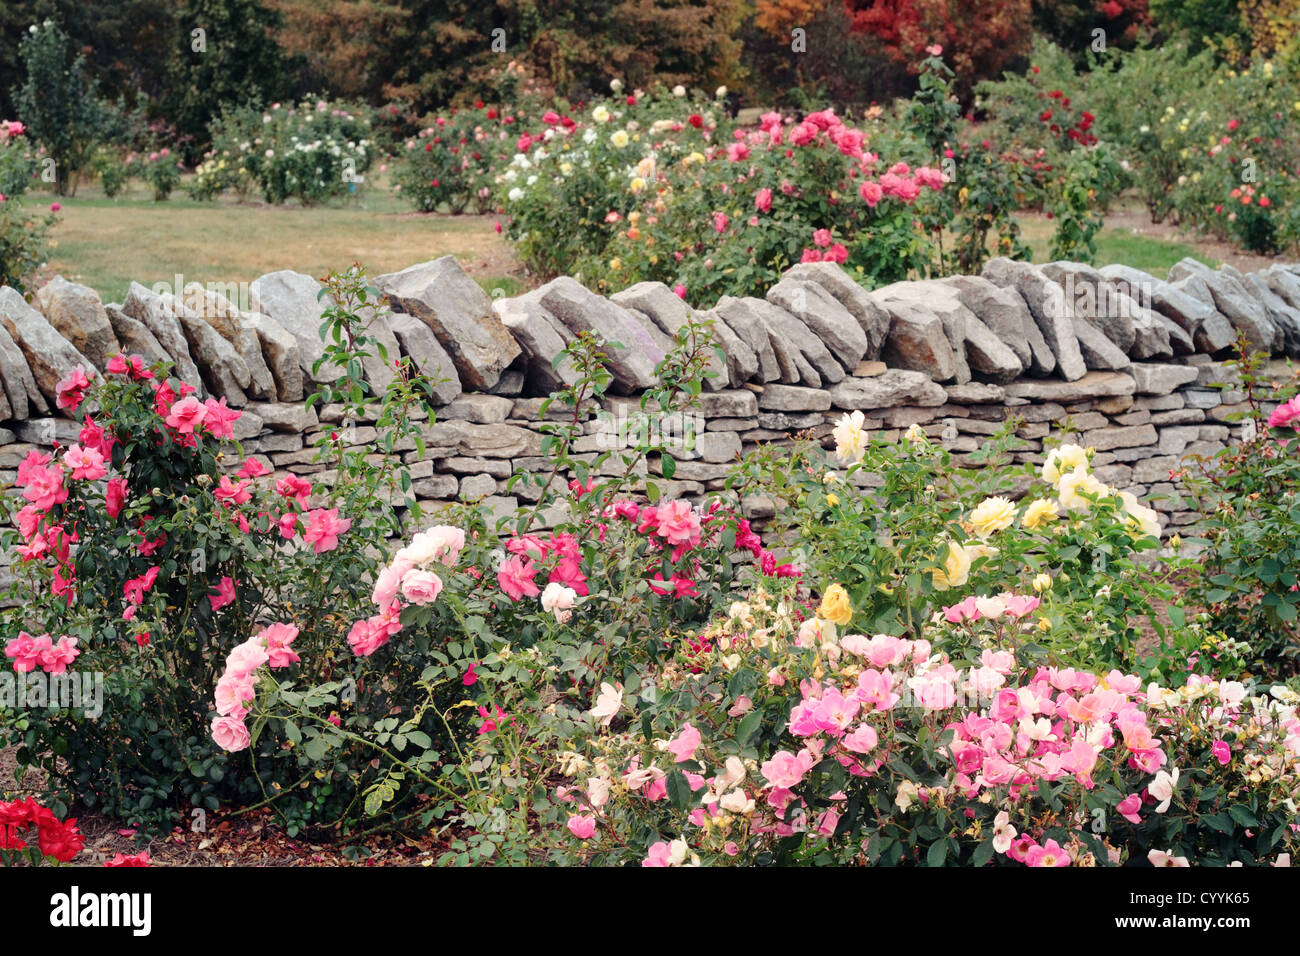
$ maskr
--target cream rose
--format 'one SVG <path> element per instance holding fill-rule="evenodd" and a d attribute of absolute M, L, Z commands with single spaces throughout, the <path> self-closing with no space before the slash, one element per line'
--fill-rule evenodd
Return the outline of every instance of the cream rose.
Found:
<path fill-rule="evenodd" d="M 1008 527 L 1015 521 L 1016 511 L 1015 505 L 1006 497 L 994 496 L 984 500 L 971 512 L 970 521 L 976 533 L 983 537 Z"/>

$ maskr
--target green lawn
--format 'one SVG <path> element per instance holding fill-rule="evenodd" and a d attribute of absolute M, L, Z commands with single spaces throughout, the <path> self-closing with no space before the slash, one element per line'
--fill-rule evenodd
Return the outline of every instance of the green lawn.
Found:
<path fill-rule="evenodd" d="M 1181 259 L 1190 256 L 1216 269 L 1220 263 L 1195 244 L 1172 238 L 1138 234 L 1134 228 L 1117 226 L 1118 221 L 1149 229 L 1144 211 L 1130 203 L 1116 205 L 1108 219 L 1113 225 L 1103 227 L 1096 239 L 1096 254 L 1093 265 L 1098 267 L 1115 263 L 1124 264 L 1163 278 L 1171 266 Z M 1023 237 L 1033 252 L 1033 262 L 1040 263 L 1051 261 L 1050 249 L 1055 223 L 1040 214 L 1026 214 L 1018 217 Z"/>
<path fill-rule="evenodd" d="M 50 234 L 56 243 L 50 262 L 51 270 L 96 289 L 105 301 L 120 301 L 132 279 L 147 286 L 157 282 L 172 283 L 177 273 L 187 282 L 248 282 L 269 271 L 291 269 L 319 276 L 358 260 L 374 275 L 453 253 L 486 289 L 501 286 L 511 295 L 523 286 L 510 244 L 492 229 L 495 217 L 418 214 L 377 188 L 354 200 L 319 207 L 279 206 L 223 199 L 212 203 L 196 203 L 178 190 L 168 201 L 156 202 L 142 185 L 134 183 L 128 194 L 109 200 L 97 189 L 83 185 L 76 197 L 62 199 L 61 221 Z"/>

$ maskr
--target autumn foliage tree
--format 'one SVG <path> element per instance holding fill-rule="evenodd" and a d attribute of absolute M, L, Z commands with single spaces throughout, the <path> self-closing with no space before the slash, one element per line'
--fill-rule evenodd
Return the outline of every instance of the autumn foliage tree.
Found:
<path fill-rule="evenodd" d="M 1029 50 L 1031 0 L 1002 0 L 994 4 L 983 0 L 845 0 L 853 30 L 877 37 L 894 60 L 911 68 L 921 60 L 926 47 L 937 43 L 944 48 L 944 56 L 956 75 L 958 91 L 965 98 L 976 80 L 996 76 Z"/>

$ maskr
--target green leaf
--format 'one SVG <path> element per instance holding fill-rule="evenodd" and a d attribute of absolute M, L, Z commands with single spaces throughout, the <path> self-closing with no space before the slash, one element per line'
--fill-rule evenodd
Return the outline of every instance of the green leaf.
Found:
<path fill-rule="evenodd" d="M 942 867 L 946 858 L 948 848 L 946 839 L 940 839 L 931 845 L 927 853 L 927 865 L 931 867 Z"/>
<path fill-rule="evenodd" d="M 1234 805 L 1228 808 L 1229 816 L 1237 823 L 1245 827 L 1255 827 L 1260 824 L 1254 813 L 1247 807 L 1243 805 Z"/>
<path fill-rule="evenodd" d="M 673 807 L 678 810 L 685 810 L 690 804 L 692 794 L 689 783 L 681 771 L 675 769 L 668 774 L 667 781 L 667 794 Z"/>
<path fill-rule="evenodd" d="M 736 738 L 741 747 L 746 747 L 753 743 L 759 732 L 762 720 L 762 711 L 754 710 L 743 717 L 736 730 Z"/>
<path fill-rule="evenodd" d="M 992 839 L 987 839 L 978 846 L 972 855 L 971 864 L 974 866 L 982 866 L 989 862 L 993 857 L 995 850 Z"/>

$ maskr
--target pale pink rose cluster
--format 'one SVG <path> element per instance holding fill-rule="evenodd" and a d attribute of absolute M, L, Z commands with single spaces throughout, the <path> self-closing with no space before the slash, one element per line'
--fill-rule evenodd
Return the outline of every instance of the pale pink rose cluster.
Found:
<path fill-rule="evenodd" d="M 803 804 L 794 792 L 815 765 L 830 757 L 854 776 L 872 777 L 884 760 L 877 753 L 880 737 L 896 718 L 873 716 L 894 711 L 907 689 L 914 703 L 928 713 L 952 712 L 944 730 L 951 732 L 952 775 L 941 791 L 974 800 L 987 790 L 1016 802 L 1033 791 L 1038 781 L 1054 781 L 1071 775 L 1088 790 L 1100 757 L 1110 749 L 1115 761 L 1156 776 L 1144 796 L 1134 795 L 1121 804 L 1121 814 L 1136 820 L 1143 800 L 1162 792 L 1165 755 L 1148 713 L 1139 678 L 1114 671 L 1101 678 L 1092 673 L 1065 668 L 1039 668 L 1020 686 L 1003 687 L 1017 666 L 1011 651 L 985 650 L 977 667 L 968 671 L 967 686 L 994 700 L 985 710 L 958 707 L 956 689 L 961 674 L 943 656 L 929 657 L 930 645 L 886 635 L 842 637 L 841 648 L 871 666 L 857 673 L 854 686 L 804 680 L 788 721 L 788 732 L 802 744 L 798 749 L 781 749 L 759 768 L 768 785 L 758 796 L 772 809 L 773 825 L 752 825 L 752 831 L 788 835 L 806 828 L 830 835 L 838 818 L 833 809 L 810 821 L 789 811 Z M 1030 866 L 1069 866 L 1069 854 L 1050 840 L 1040 846 L 1030 835 L 1018 835 L 1003 817 L 995 833 L 996 849 Z M 913 786 L 899 795 L 900 807 L 929 798 L 929 790 Z"/>
<path fill-rule="evenodd" d="M 432 569 L 437 565 L 453 567 L 466 543 L 464 530 L 450 526 L 438 525 L 416 534 L 408 545 L 396 552 L 391 562 L 377 577 L 372 593 L 372 601 L 380 611 L 370 618 L 354 622 L 347 641 L 358 658 L 370 656 L 402 629 L 400 618 L 403 607 L 426 605 L 435 602 L 443 588 L 443 579 Z"/>
<path fill-rule="evenodd" d="M 225 670 L 215 687 L 214 702 L 217 715 L 212 721 L 211 733 L 218 746 L 231 753 L 248 748 L 252 739 L 245 721 L 249 712 L 248 705 L 255 699 L 256 673 L 264 664 L 273 669 L 287 668 L 301 659 L 291 646 L 300 632 L 296 626 L 280 622 L 269 625 L 231 651 L 227 657 Z"/>
<path fill-rule="evenodd" d="M 959 603 L 942 608 L 944 617 L 949 623 L 957 624 L 985 620 L 997 620 L 1001 618 L 1021 619 L 1028 615 L 1038 608 L 1041 600 L 1037 597 L 1020 596 L 1009 591 L 993 596 L 970 596 Z"/>

